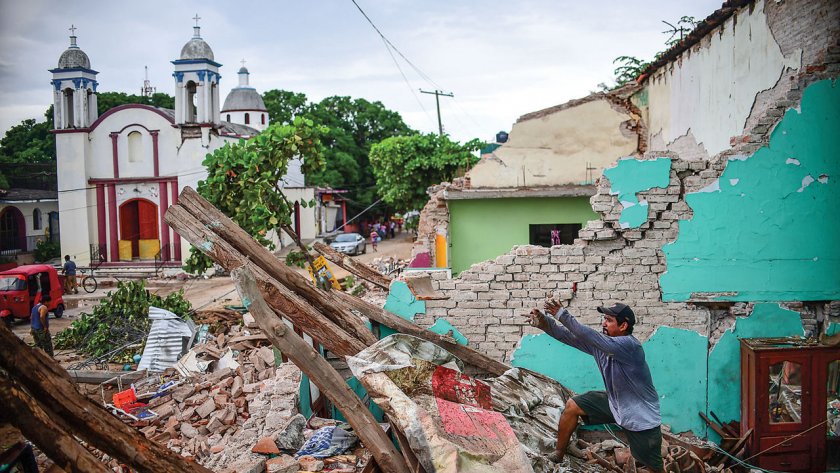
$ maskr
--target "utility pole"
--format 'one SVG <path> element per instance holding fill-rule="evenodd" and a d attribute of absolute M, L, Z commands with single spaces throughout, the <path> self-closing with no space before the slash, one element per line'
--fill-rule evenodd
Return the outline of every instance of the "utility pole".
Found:
<path fill-rule="evenodd" d="M 443 135 L 441 118 L 439 100 L 439 96 L 450 97 L 454 97 L 454 93 L 445 93 L 441 91 L 437 90 L 433 91 L 425 91 L 421 89 L 420 90 L 421 93 L 430 94 L 434 94 L 436 98 L 437 113 L 439 126 L 439 133 L 441 136 Z"/>

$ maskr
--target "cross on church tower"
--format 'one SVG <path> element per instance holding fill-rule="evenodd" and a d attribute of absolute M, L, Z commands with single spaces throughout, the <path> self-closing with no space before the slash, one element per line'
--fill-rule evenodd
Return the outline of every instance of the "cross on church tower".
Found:
<path fill-rule="evenodd" d="M 70 40 L 70 47 L 72 48 L 77 47 L 76 42 L 75 30 L 78 29 L 73 25 L 75 24 L 71 24 L 71 26 L 69 29 L 70 33 L 71 31 Z"/>
<path fill-rule="evenodd" d="M 194 21 L 195 19 L 196 25 L 194 26 L 199 27 L 199 21 L 201 18 L 197 13 L 195 17 L 193 17 Z"/>
<path fill-rule="evenodd" d="M 245 66 L 246 60 L 244 58 L 239 62 L 241 62 L 243 69 Z"/>

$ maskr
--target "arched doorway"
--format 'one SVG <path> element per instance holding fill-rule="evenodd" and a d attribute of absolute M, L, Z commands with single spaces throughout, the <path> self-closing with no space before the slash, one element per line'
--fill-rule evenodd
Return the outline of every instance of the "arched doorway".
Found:
<path fill-rule="evenodd" d="M 25 225 L 25 220 L 23 215 L 20 210 L 15 207 L 10 206 L 3 209 L 0 213 L 0 251 L 4 252 L 12 250 L 26 251 Z"/>
<path fill-rule="evenodd" d="M 140 258 L 139 240 L 159 240 L 157 215 L 158 215 L 157 205 L 150 201 L 143 199 L 133 199 L 123 203 L 120 207 L 120 239 L 124 241 L 130 241 L 132 250 L 132 258 Z"/>

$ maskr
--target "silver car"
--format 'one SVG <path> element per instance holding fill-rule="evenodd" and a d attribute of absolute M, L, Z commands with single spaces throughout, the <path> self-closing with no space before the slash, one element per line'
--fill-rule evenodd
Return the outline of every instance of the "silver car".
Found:
<path fill-rule="evenodd" d="M 351 255 L 366 254 L 366 239 L 357 233 L 345 233 L 337 236 L 335 240 L 330 245 L 330 247 L 337 251 Z"/>

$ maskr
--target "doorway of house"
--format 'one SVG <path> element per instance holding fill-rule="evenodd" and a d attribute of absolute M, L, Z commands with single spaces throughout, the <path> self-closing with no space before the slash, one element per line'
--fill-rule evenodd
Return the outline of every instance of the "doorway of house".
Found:
<path fill-rule="evenodd" d="M 0 251 L 5 252 L 10 252 L 14 250 L 26 251 L 25 228 L 25 220 L 23 215 L 20 210 L 13 206 L 9 206 L 0 211 Z"/>
<path fill-rule="evenodd" d="M 131 242 L 132 259 L 140 258 L 140 249 L 139 240 L 158 239 L 157 205 L 145 199 L 133 199 L 123 203 L 120 207 L 120 235 L 122 240 Z"/>

